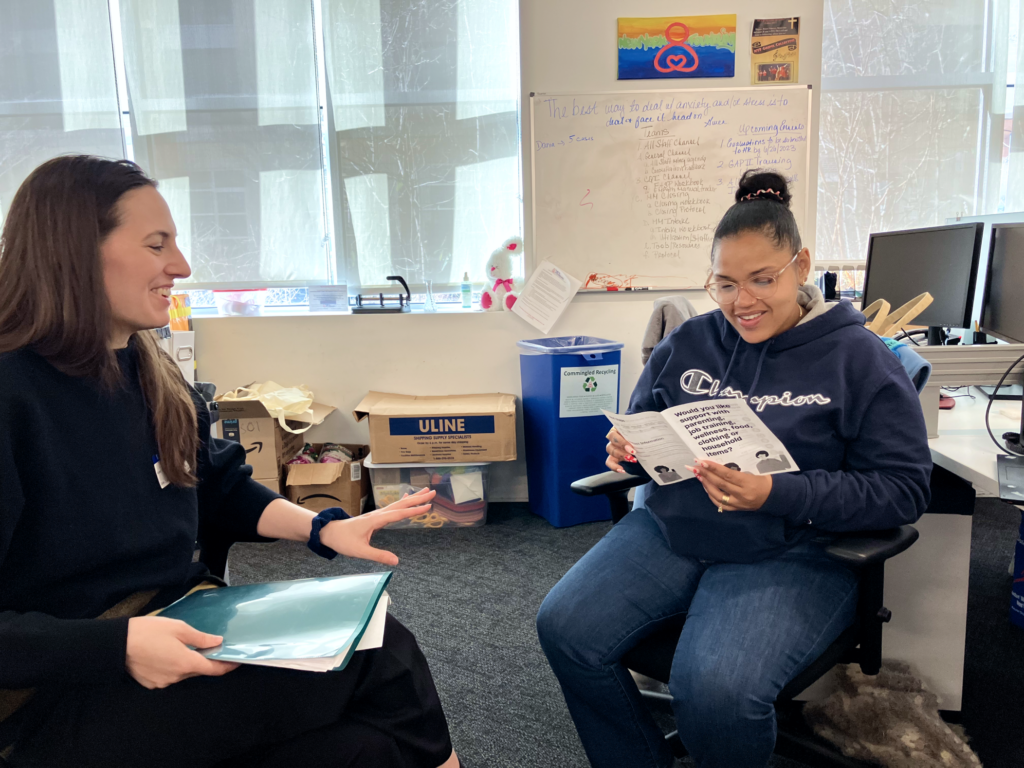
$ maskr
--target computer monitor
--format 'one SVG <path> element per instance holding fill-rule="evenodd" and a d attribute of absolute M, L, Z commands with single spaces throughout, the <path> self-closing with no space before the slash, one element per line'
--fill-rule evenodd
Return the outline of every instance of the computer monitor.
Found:
<path fill-rule="evenodd" d="M 983 332 L 1006 342 L 1024 344 L 1024 223 L 993 225 L 988 260 L 988 265 L 981 316 Z"/>
<path fill-rule="evenodd" d="M 992 225 L 987 271 L 982 310 L 982 331 L 987 334 L 1007 342 L 1024 344 L 1024 223 Z M 1019 454 L 1024 446 L 1024 413 L 1022 413 L 1020 430 L 1016 442 L 1010 437 L 1004 436 L 1008 450 Z M 1008 400 L 997 392 L 992 397 Z"/>
<path fill-rule="evenodd" d="M 894 310 L 926 291 L 932 295 L 934 302 L 911 322 L 915 325 L 928 326 L 928 344 L 942 344 L 942 327 L 970 328 L 974 294 L 984 224 L 979 222 L 873 234 L 869 238 L 863 300 L 864 307 L 879 299 L 886 299 Z"/>

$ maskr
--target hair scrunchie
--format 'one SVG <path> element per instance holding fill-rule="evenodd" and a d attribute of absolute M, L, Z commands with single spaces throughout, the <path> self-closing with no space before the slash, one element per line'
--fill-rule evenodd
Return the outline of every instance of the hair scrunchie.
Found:
<path fill-rule="evenodd" d="M 781 193 L 771 188 L 767 188 L 765 189 L 760 189 L 755 192 L 750 193 L 744 196 L 741 201 L 743 202 L 755 200 L 771 200 L 784 204 L 784 200 Z"/>

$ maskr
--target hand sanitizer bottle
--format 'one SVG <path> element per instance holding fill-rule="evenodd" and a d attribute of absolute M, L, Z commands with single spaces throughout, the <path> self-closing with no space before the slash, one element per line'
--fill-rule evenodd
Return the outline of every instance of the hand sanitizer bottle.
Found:
<path fill-rule="evenodd" d="M 463 280 L 460 287 L 461 289 L 461 297 L 462 307 L 468 309 L 472 308 L 472 285 L 469 279 L 467 270 L 464 274 Z"/>

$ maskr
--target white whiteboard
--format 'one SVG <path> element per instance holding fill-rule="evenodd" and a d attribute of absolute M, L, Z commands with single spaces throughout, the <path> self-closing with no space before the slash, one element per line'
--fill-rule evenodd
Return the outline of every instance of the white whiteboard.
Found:
<path fill-rule="evenodd" d="M 790 181 L 793 198 L 791 206 L 801 229 L 805 223 L 809 190 L 811 119 L 811 89 L 805 85 L 791 86 L 647 91 L 595 94 L 535 94 L 531 96 L 533 208 L 533 254 L 536 264 L 548 259 L 584 283 L 584 288 L 624 287 L 665 289 L 700 288 L 706 280 L 713 230 L 732 202 L 739 178 L 749 167 L 776 170 Z"/>

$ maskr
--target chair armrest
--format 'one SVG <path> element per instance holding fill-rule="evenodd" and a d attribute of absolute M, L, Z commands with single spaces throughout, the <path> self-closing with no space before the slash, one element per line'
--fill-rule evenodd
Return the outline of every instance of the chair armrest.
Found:
<path fill-rule="evenodd" d="M 825 551 L 833 558 L 851 567 L 860 567 L 884 561 L 902 552 L 911 546 L 920 537 L 917 529 L 910 525 L 903 525 L 898 528 L 873 532 L 860 532 L 844 535 L 831 544 L 825 547 Z"/>
<path fill-rule="evenodd" d="M 217 388 L 215 383 L 205 382 L 194 382 L 193 386 L 202 396 L 207 403 L 213 402 L 215 397 Z"/>
<path fill-rule="evenodd" d="M 589 497 L 609 494 L 628 490 L 645 484 L 650 481 L 646 478 L 612 471 L 602 473 L 581 479 L 571 483 L 571 488 L 575 493 Z"/>

